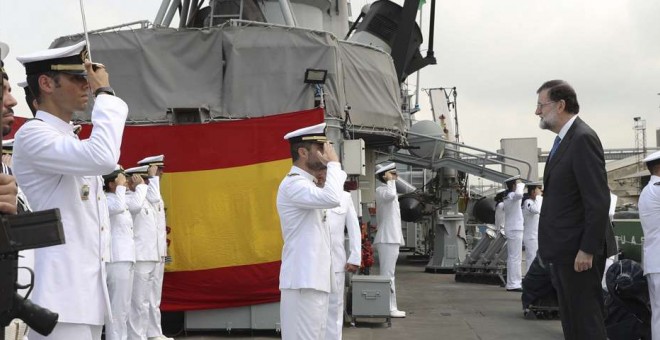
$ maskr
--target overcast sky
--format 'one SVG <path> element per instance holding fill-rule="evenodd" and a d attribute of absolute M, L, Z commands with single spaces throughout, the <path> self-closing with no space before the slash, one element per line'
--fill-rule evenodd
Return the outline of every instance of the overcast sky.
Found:
<path fill-rule="evenodd" d="M 435 38 L 435 53 L 439 64 L 424 69 L 421 76 L 421 88 L 457 86 L 460 130 L 463 141 L 468 144 L 495 151 L 501 138 L 538 137 L 540 147 L 546 151 L 551 147 L 554 134 L 538 129 L 538 120 L 534 115 L 537 89 L 544 81 L 557 78 L 567 80 L 575 87 L 581 106 L 580 116 L 598 132 L 605 148 L 634 148 L 633 117 L 640 116 L 647 121 L 647 145 L 656 146 L 655 132 L 660 123 L 660 0 L 566 0 L 544 1 L 516 0 L 473 0 L 457 1 L 437 0 Z M 23 77 L 23 68 L 14 58 L 19 55 L 47 48 L 56 37 L 83 32 L 78 0 L 28 0 L 12 1 L 0 0 L 0 39 L 10 45 L 11 50 L 6 62 L 13 85 Z M 85 0 L 88 29 L 97 29 L 141 19 L 153 21 L 161 0 Z M 352 12 L 357 14 L 367 0 L 353 0 Z M 422 93 L 422 111 L 429 111 L 427 97 Z M 429 0 L 422 10 L 428 15 L 431 6 Z M 425 18 L 422 30 L 427 34 L 429 21 Z M 28 112 L 22 102 L 17 111 Z M 414 77 L 409 78 L 414 86 Z"/>

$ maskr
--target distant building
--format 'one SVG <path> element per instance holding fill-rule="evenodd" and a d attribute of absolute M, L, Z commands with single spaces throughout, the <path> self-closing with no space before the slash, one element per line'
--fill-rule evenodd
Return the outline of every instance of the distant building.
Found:
<path fill-rule="evenodd" d="M 535 181 L 539 180 L 538 170 L 538 166 L 540 151 L 538 148 L 537 137 L 531 137 L 527 138 L 505 138 L 500 140 L 500 146 L 501 148 L 498 153 L 525 161 L 531 165 L 531 171 L 526 164 L 508 159 L 503 160 L 506 165 L 502 166 L 501 172 L 514 176 L 519 174 L 517 170 L 519 168 L 521 177 L 526 180 Z"/>
<path fill-rule="evenodd" d="M 606 162 L 606 168 L 609 186 L 611 191 L 618 196 L 617 206 L 630 205 L 636 207 L 641 190 L 648 182 L 650 178 L 650 174 L 644 163 L 640 161 L 643 157 L 632 156 L 624 159 Z"/>

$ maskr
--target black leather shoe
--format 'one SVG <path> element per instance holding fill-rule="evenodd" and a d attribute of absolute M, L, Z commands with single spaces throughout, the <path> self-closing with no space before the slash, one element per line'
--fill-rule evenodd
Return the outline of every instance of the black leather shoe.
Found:
<path fill-rule="evenodd" d="M 523 291 L 522 288 L 517 288 L 513 289 L 507 289 L 508 292 L 521 292 Z"/>

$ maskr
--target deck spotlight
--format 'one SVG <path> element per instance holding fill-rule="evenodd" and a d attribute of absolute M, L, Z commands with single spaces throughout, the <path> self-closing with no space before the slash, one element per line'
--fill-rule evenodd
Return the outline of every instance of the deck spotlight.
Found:
<path fill-rule="evenodd" d="M 304 82 L 308 84 L 324 84 L 326 80 L 327 72 L 327 70 L 317 69 L 306 69 L 305 74 Z"/>

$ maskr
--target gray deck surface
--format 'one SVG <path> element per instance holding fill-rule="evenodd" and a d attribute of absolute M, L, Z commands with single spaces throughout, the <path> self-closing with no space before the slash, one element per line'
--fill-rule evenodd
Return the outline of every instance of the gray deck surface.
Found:
<path fill-rule="evenodd" d="M 344 332 L 344 340 L 373 340 L 448 339 L 455 340 L 470 339 L 487 340 L 532 339 L 536 340 L 555 339 L 563 339 L 560 322 L 556 320 L 526 320 L 522 317 L 520 293 L 508 292 L 499 286 L 454 282 L 454 274 L 432 274 L 424 272 L 424 264 L 410 262 L 406 260 L 406 254 L 402 252 L 396 269 L 398 304 L 400 309 L 406 311 L 408 315 L 405 319 L 393 319 L 391 329 L 380 319 L 358 319 L 357 327 L 351 327 L 347 322 Z M 229 335 L 225 330 L 216 332 L 189 332 L 175 336 L 175 339 L 205 340 L 216 339 L 276 339 L 280 336 L 274 332 L 232 331 Z M 378 268 L 374 267 L 371 272 L 378 274 Z"/>

